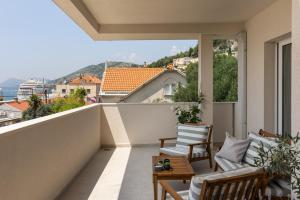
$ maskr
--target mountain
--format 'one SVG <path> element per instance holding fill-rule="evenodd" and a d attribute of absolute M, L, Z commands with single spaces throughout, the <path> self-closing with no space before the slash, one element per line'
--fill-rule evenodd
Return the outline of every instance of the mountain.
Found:
<path fill-rule="evenodd" d="M 18 88 L 21 83 L 25 81 L 23 80 L 22 80 L 14 78 L 11 78 L 4 81 L 5 82 L 0 83 L 0 87 L 3 88 Z"/>
<path fill-rule="evenodd" d="M 99 63 L 101 64 L 94 65 L 90 65 L 86 67 L 80 69 L 74 72 L 62 77 L 52 81 L 55 83 L 61 82 L 64 80 L 69 80 L 79 75 L 80 74 L 92 74 L 98 76 L 101 80 L 105 69 L 105 63 Z M 141 65 L 139 65 L 132 63 L 123 62 L 113 61 L 109 61 L 111 62 L 107 62 L 108 67 L 137 67 Z"/>

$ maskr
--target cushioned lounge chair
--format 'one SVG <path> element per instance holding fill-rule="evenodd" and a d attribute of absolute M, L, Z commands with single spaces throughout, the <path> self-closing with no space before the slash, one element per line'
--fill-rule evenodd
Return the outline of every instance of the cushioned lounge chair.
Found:
<path fill-rule="evenodd" d="M 203 125 L 198 126 L 182 124 L 178 124 L 177 129 L 177 137 L 171 138 L 163 138 L 159 139 L 161 143 L 160 155 L 181 156 L 186 156 L 190 162 L 208 159 L 211 169 L 212 167 L 211 144 L 211 139 L 213 126 L 209 126 Z M 165 147 L 165 140 L 176 140 L 176 146 L 171 146 Z"/>
<path fill-rule="evenodd" d="M 173 199 L 178 200 L 212 200 L 210 199 L 219 200 L 225 200 L 230 199 L 239 200 L 241 199 L 246 200 L 250 200 L 255 199 L 259 196 L 261 196 L 261 189 L 263 186 L 265 178 L 265 174 L 263 171 L 253 167 L 249 167 L 240 169 L 226 172 L 216 172 L 212 174 L 195 176 L 192 178 L 189 190 L 181 191 L 177 191 L 170 185 L 168 181 L 160 181 L 163 190 L 162 193 L 162 200 L 169 200 Z"/>

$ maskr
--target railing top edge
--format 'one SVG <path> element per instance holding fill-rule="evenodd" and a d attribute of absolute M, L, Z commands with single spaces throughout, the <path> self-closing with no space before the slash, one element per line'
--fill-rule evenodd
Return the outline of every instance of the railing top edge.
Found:
<path fill-rule="evenodd" d="M 14 124 L 2 127 L 0 127 L 0 135 L 3 134 L 23 128 L 27 128 L 38 124 L 46 122 L 50 120 L 55 119 L 62 117 L 63 117 L 76 113 L 86 110 L 88 110 L 99 106 L 99 104 L 91 104 L 93 105 L 82 106 L 84 107 L 77 108 L 62 112 L 54 114 L 49 115 L 47 116 L 34 119 L 26 121 L 21 122 Z"/>

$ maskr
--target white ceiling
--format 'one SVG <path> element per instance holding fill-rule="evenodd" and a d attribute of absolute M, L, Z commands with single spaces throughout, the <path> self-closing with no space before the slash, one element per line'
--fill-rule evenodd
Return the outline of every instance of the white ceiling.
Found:
<path fill-rule="evenodd" d="M 83 1 L 89 10 L 98 22 L 100 24 L 157 24 L 190 23 L 213 23 L 244 22 L 272 3 L 277 0 L 83 0 Z"/>

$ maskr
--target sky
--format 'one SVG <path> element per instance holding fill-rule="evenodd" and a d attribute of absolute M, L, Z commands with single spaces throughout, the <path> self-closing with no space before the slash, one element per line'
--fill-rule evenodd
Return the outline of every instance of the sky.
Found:
<path fill-rule="evenodd" d="M 101 63 L 106 60 L 113 61 L 118 61 L 133 62 L 138 64 L 149 63 L 165 56 L 173 55 L 196 45 L 197 41 L 193 40 L 185 40 L 145 41 L 94 41 L 82 30 L 50 0 L 28 0 L 24 1 L 2 1 L 0 9 L 0 82 L 10 78 L 27 79 L 35 77 L 41 78 L 54 79 L 63 76 L 88 65 Z"/>

